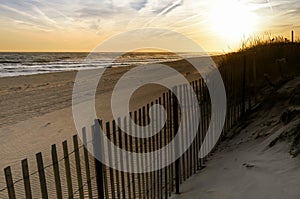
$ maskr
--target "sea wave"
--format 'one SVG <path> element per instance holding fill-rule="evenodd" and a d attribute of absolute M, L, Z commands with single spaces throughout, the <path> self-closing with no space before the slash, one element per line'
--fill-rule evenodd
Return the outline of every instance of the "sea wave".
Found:
<path fill-rule="evenodd" d="M 118 58 L 111 66 L 109 61 L 114 57 L 115 57 L 116 53 L 101 53 L 93 54 L 93 59 L 87 63 L 83 62 L 88 55 L 88 53 L 0 53 L 0 77 L 11 76 L 27 75 L 43 73 L 58 72 L 74 70 L 89 69 L 101 68 L 110 67 L 122 67 L 132 65 L 152 63 L 162 62 L 169 61 L 174 61 L 182 58 L 176 54 L 166 53 L 128 53 Z M 201 55 L 195 53 L 191 53 L 187 55 L 190 57 L 201 56 Z"/>

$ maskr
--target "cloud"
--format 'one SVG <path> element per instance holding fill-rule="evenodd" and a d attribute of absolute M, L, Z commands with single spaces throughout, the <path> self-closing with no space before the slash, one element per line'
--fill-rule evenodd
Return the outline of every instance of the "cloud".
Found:
<path fill-rule="evenodd" d="M 164 15 L 170 12 L 177 7 L 181 6 L 183 2 L 183 0 L 178 0 L 174 2 L 170 5 L 169 6 L 164 8 L 159 14 L 160 16 L 163 15 Z"/>
<path fill-rule="evenodd" d="M 145 4 L 144 8 L 140 10 L 140 13 L 143 14 L 151 15 L 152 14 L 158 15 L 159 14 L 166 14 L 171 11 L 175 8 L 181 5 L 183 1 L 181 0 L 148 0 L 147 4 Z"/>
<path fill-rule="evenodd" d="M 148 1 L 146 0 L 135 0 L 131 2 L 130 1 L 130 5 L 133 9 L 138 10 L 142 10 L 140 9 L 144 8 Z"/>
<path fill-rule="evenodd" d="M 153 27 L 168 28 L 176 30 L 193 31 L 196 29 L 203 31 L 208 30 L 209 23 L 201 24 L 206 18 L 209 6 L 212 1 L 178 0 L 84 0 L 52 0 L 48 1 L 44 0 L 0 0 L 1 21 L 7 20 L 19 29 L 23 27 L 27 29 L 31 26 L 37 29 L 54 30 L 85 30 L 95 32 L 117 32 L 125 31 L 129 29 L 140 28 L 149 26 Z M 300 18 L 298 17 L 300 12 L 300 4 L 299 0 L 239 0 L 246 2 L 251 8 L 251 10 L 261 16 L 261 20 L 276 25 L 285 24 L 294 24 L 294 26 L 300 24 Z M 222 2 L 227 0 L 218 0 Z M 8 22 L 3 25 L 7 26 Z"/>
<path fill-rule="evenodd" d="M 112 24 L 116 24 L 120 27 L 123 27 L 131 21 L 140 21 L 135 24 L 131 23 L 131 28 L 139 28 L 143 26 L 145 21 L 148 21 L 155 17 L 165 15 L 171 12 L 182 4 L 183 0 L 130 0 L 126 1 L 122 0 L 79 0 L 75 1 L 69 0 L 53 0 L 49 1 L 41 0 L 9 0 L 11 1 L 6 1 L 0 4 L 0 10 L 6 18 L 9 18 L 13 21 L 21 21 L 24 23 L 17 23 L 21 28 L 22 24 L 27 24 L 26 29 L 28 24 L 32 24 L 36 27 L 42 27 L 46 29 L 52 29 L 81 28 L 85 28 L 93 30 L 97 30 L 100 26 L 105 29 L 103 26 L 108 24 L 108 28 L 118 29 L 118 27 L 113 27 Z"/>
<path fill-rule="evenodd" d="M 105 8 L 101 8 L 87 7 L 83 7 L 85 8 L 81 8 L 75 11 L 75 16 L 79 18 L 83 18 L 106 17 L 110 17 L 115 16 L 116 12 L 117 11 Z"/>
<path fill-rule="evenodd" d="M 32 4 L 33 2 L 28 3 L 27 1 L 16 2 L 12 1 L 5 4 L 0 4 L 0 9 L 6 18 L 13 22 L 17 22 L 19 23 L 14 23 L 20 25 L 18 26 L 26 25 L 26 29 L 31 24 L 33 29 L 34 28 L 40 27 L 37 29 L 49 30 L 53 30 L 59 28 L 63 28 L 58 25 L 58 24 L 55 18 L 53 17 L 48 16 L 45 11 L 42 10 L 42 6 L 36 3 Z"/>

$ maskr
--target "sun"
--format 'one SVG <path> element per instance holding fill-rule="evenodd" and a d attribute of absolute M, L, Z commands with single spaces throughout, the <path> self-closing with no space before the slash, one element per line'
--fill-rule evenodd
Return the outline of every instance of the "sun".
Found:
<path fill-rule="evenodd" d="M 259 19 L 258 15 L 252 10 L 251 11 L 251 6 L 246 3 L 242 1 L 234 0 L 213 0 L 210 5 L 208 17 L 208 21 L 213 31 L 225 39 L 232 41 L 240 41 L 244 37 L 246 37 L 256 32 Z"/>

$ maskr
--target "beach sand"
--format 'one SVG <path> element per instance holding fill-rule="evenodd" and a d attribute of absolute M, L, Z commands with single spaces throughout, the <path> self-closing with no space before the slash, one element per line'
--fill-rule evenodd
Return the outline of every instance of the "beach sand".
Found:
<path fill-rule="evenodd" d="M 171 199 L 188 199 L 192 198 L 197 199 L 251 199 L 255 198 L 260 199 L 269 199 L 267 198 L 280 199 L 284 198 L 291 199 L 296 199 L 300 198 L 300 161 L 299 152 L 300 104 L 300 78 L 297 78 L 287 83 L 268 97 L 242 121 L 227 134 L 225 139 L 208 159 L 205 168 L 189 179 L 180 186 L 181 195 L 174 195 Z M 290 119 L 286 123 L 281 121 L 283 113 L 290 112 Z"/>
<path fill-rule="evenodd" d="M 12 167 L 15 179 L 21 176 L 21 160 L 27 158 L 31 165 L 35 164 L 35 153 L 42 152 L 44 157 L 44 165 L 51 163 L 50 154 L 51 145 L 55 144 L 60 147 L 64 140 L 72 141 L 72 136 L 76 134 L 72 113 L 72 91 L 77 71 L 66 72 L 13 77 L 0 78 L 0 144 L 1 148 L 0 155 L 0 169 L 8 166 Z M 110 107 L 111 92 L 116 82 L 122 75 L 133 67 L 107 68 L 99 84 L 96 97 L 96 103 L 97 117 L 109 122 L 112 118 Z M 152 85 L 147 85 L 136 91 L 130 102 L 130 106 L 132 110 L 136 110 L 156 99 L 165 89 L 164 87 Z M 200 78 L 199 74 L 185 61 L 164 63 L 176 69 L 188 79 L 191 80 Z M 0 175 L 0 187 L 5 187 L 4 175 Z M 165 76 L 160 78 L 173 78 L 176 82 L 176 77 Z M 157 71 L 153 71 L 151 75 L 160 75 Z"/>
<path fill-rule="evenodd" d="M 284 135 L 300 123 L 298 116 L 286 126 L 280 122 L 280 114 L 290 108 L 299 108 L 299 103 L 292 106 L 288 102 L 290 98 L 280 98 L 295 93 L 295 88 L 299 88 L 299 78 L 290 82 L 277 91 L 279 98 L 270 97 L 255 111 L 245 121 L 248 125 L 242 124 L 233 129 L 232 135 L 239 134 L 235 136 L 229 136 L 217 149 L 214 155 L 210 157 L 206 168 L 181 185 L 180 189 L 182 194 L 172 198 L 299 198 L 299 156 L 293 159 L 289 153 L 291 143 L 280 139 L 273 147 L 269 147 L 270 143 L 279 136 Z M 0 78 L 0 144 L 1 148 L 0 155 L 0 169 L 11 165 L 14 179 L 15 180 L 21 177 L 21 160 L 28 157 L 30 172 L 36 171 L 35 154 L 39 152 L 43 152 L 44 165 L 51 164 L 51 145 L 56 144 L 60 153 L 62 149 L 61 144 L 66 139 L 72 148 L 72 136 L 76 134 L 72 111 L 72 91 L 77 71 L 25 76 Z M 113 68 L 107 69 L 98 86 L 96 98 L 96 106 L 97 116 L 105 121 L 110 121 L 112 117 L 110 103 L 111 93 L 117 80 L 133 67 Z M 160 86 L 149 85 L 137 90 L 130 102 L 130 110 L 136 110 L 156 99 L 166 89 Z M 165 63 L 174 68 L 190 80 L 200 79 L 200 75 L 185 61 Z M 5 187 L 4 175 L 0 175 L 0 189 Z M 24 188 L 20 182 L 16 187 L 17 192 Z M 54 183 L 48 183 L 49 188 L 54 193 Z M 176 77 L 164 76 L 163 78 L 176 81 Z M 157 71 L 153 71 L 151 75 L 161 76 Z M 33 187 L 33 190 L 38 190 L 38 187 Z"/>

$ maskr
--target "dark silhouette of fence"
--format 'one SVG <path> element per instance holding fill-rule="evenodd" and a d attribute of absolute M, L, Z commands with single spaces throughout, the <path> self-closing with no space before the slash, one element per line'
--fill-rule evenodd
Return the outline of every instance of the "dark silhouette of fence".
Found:
<path fill-rule="evenodd" d="M 165 91 L 161 96 L 137 110 L 132 112 L 126 117 L 120 118 L 116 121 L 107 121 L 95 120 L 95 124 L 91 127 L 82 128 L 82 143 L 76 134 L 73 138 L 73 145 L 72 150 L 66 140 L 62 144 L 62 150 L 58 150 L 56 145 L 51 146 L 52 163 L 44 166 L 42 153 L 36 154 L 36 170 L 32 170 L 26 159 L 22 160 L 22 178 L 14 179 L 10 166 L 4 169 L 7 186 L 0 191 L 3 197 L 12 199 L 17 198 L 91 198 L 167 198 L 173 193 L 180 194 L 180 185 L 199 170 L 205 167 L 206 158 L 198 159 L 198 153 L 206 134 L 210 122 L 211 112 L 211 104 L 208 90 L 203 79 L 189 82 L 198 99 L 201 115 L 199 129 L 193 129 L 191 124 L 195 122 L 195 104 L 191 104 L 191 94 L 187 92 L 187 85 L 179 85 L 173 88 L 173 91 Z M 123 161 L 123 157 L 109 148 L 110 160 L 114 159 L 122 165 L 129 167 L 133 167 L 138 171 L 134 173 L 127 173 L 109 168 L 89 154 L 84 144 L 93 144 L 93 142 L 87 143 L 86 128 L 92 128 L 93 140 L 99 140 L 100 126 L 103 130 L 103 133 L 117 146 L 128 151 L 140 153 L 158 150 L 168 144 L 176 135 L 181 115 L 186 115 L 187 120 L 183 121 L 185 136 L 191 136 L 191 131 L 196 130 L 197 134 L 191 145 L 179 159 L 166 167 L 156 171 L 141 174 L 139 170 L 150 162 L 133 162 Z M 221 66 L 219 70 L 223 78 L 228 98 L 226 120 L 221 139 L 225 136 L 228 131 L 250 110 L 257 104 L 258 100 L 257 90 L 264 85 L 256 85 L 259 80 L 263 82 L 262 72 L 258 77 L 255 61 L 248 62 L 246 57 L 242 57 L 243 61 L 242 67 L 234 66 Z M 121 130 L 117 125 L 122 125 L 128 132 L 132 131 L 133 126 L 129 118 L 132 118 L 135 123 L 141 126 L 149 125 L 149 115 L 154 115 L 158 118 L 163 117 L 157 113 L 150 112 L 150 107 L 154 104 L 161 104 L 167 112 L 166 124 L 159 133 L 151 137 L 142 139 L 130 136 Z M 180 107 L 174 92 L 187 96 L 184 107 Z M 151 157 L 150 161 L 155 161 L 158 165 L 162 164 L 163 159 L 158 157 Z M 93 148 L 96 152 L 103 150 L 103 146 L 95 144 Z M 171 157 L 175 151 L 168 151 L 167 157 Z M 150 130 L 145 130 L 144 134 L 149 134 Z M 186 143 L 178 143 L 182 146 Z M 215 141 L 210 139 L 209 143 Z M 221 112 L 216 114 L 220 116 Z"/>

